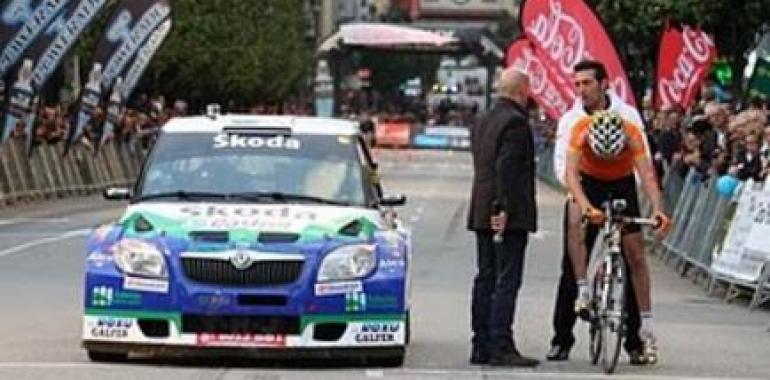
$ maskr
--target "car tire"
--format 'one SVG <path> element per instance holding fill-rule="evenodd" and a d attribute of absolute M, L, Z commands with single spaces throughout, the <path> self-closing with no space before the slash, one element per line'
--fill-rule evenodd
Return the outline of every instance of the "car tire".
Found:
<path fill-rule="evenodd" d="M 385 368 L 400 367 L 403 365 L 405 357 L 405 348 L 402 347 L 391 354 L 386 356 L 382 356 L 370 357 L 367 361 L 367 365 L 371 367 L 380 367 Z"/>
<path fill-rule="evenodd" d="M 410 311 L 406 311 L 405 324 L 405 345 L 409 345 L 410 344 L 411 334 Z"/>
<path fill-rule="evenodd" d="M 92 362 L 107 363 L 116 363 L 125 362 L 129 356 L 125 353 L 115 353 L 109 352 L 93 351 L 89 350 L 87 353 L 89 358 Z"/>

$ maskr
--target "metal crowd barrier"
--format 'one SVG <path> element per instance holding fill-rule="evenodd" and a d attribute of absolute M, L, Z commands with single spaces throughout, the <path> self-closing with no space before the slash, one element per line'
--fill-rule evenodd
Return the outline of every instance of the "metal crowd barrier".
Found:
<path fill-rule="evenodd" d="M 55 144 L 42 144 L 34 148 L 29 156 L 25 155 L 23 139 L 11 139 L 0 147 L 0 206 L 4 206 L 44 199 L 60 198 L 90 194 L 109 186 L 127 185 L 133 182 L 137 175 L 143 158 L 143 152 L 126 143 L 109 142 L 102 147 L 98 154 L 94 155 L 93 149 L 82 145 L 73 146 L 69 154 L 65 156 L 63 143 Z"/>
<path fill-rule="evenodd" d="M 716 178 L 704 179 L 695 169 L 690 169 L 683 182 L 681 189 L 676 186 L 676 181 L 681 178 L 674 170 L 667 178 L 672 183 L 664 183 L 664 199 L 673 200 L 675 192 L 679 192 L 679 199 L 668 207 L 673 206 L 673 229 L 667 238 L 663 241 L 659 252 L 661 257 L 667 263 L 673 260 L 682 275 L 686 275 L 689 271 L 694 271 L 696 282 L 699 277 L 703 277 L 708 281 L 704 282 L 711 286 L 713 278 L 711 267 L 714 254 L 719 252 L 735 208 L 735 203 L 728 198 L 722 197 L 716 191 Z"/>

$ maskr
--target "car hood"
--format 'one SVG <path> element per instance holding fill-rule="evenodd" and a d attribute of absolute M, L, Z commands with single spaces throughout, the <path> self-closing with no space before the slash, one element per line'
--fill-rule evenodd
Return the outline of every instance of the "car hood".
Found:
<path fill-rule="evenodd" d="M 169 237 L 188 238 L 192 233 L 226 231 L 246 239 L 268 233 L 295 234 L 298 241 L 311 241 L 336 236 L 370 240 L 382 225 L 380 213 L 376 210 L 353 207 L 343 207 L 326 205 L 282 204 L 232 204 L 210 203 L 163 203 L 147 202 L 129 206 L 120 221 L 126 235 L 145 234 L 149 230 Z"/>

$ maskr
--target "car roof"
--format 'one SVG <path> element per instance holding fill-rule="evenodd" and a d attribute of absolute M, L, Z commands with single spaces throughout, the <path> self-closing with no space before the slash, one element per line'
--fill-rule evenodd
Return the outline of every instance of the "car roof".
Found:
<path fill-rule="evenodd" d="M 229 114 L 227 115 L 180 117 L 169 120 L 162 128 L 163 133 L 220 133 L 226 128 L 249 129 L 265 129 L 290 128 L 294 134 L 331 135 L 335 136 L 344 135 L 354 135 L 359 133 L 359 123 L 348 120 L 329 118 L 298 116 L 271 115 Z"/>

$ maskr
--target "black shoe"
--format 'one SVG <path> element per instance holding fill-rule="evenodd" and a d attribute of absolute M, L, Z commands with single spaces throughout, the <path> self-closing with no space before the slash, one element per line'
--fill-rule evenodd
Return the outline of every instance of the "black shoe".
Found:
<path fill-rule="evenodd" d="M 569 355 L 570 349 L 559 345 L 553 345 L 546 355 L 546 359 L 549 361 L 565 361 L 569 359 Z"/>
<path fill-rule="evenodd" d="M 478 346 L 474 345 L 472 349 L 470 360 L 470 364 L 475 365 L 480 365 L 487 364 L 490 359 L 488 351 Z"/>
<path fill-rule="evenodd" d="M 516 353 L 513 354 L 495 355 L 490 358 L 488 364 L 492 366 L 515 367 L 534 367 L 538 365 L 539 361 L 535 359 L 523 356 Z"/>
<path fill-rule="evenodd" d="M 646 358 L 643 352 L 640 348 L 638 348 L 634 349 L 628 350 L 629 361 L 631 365 L 638 366 L 643 366 L 647 364 Z"/>

